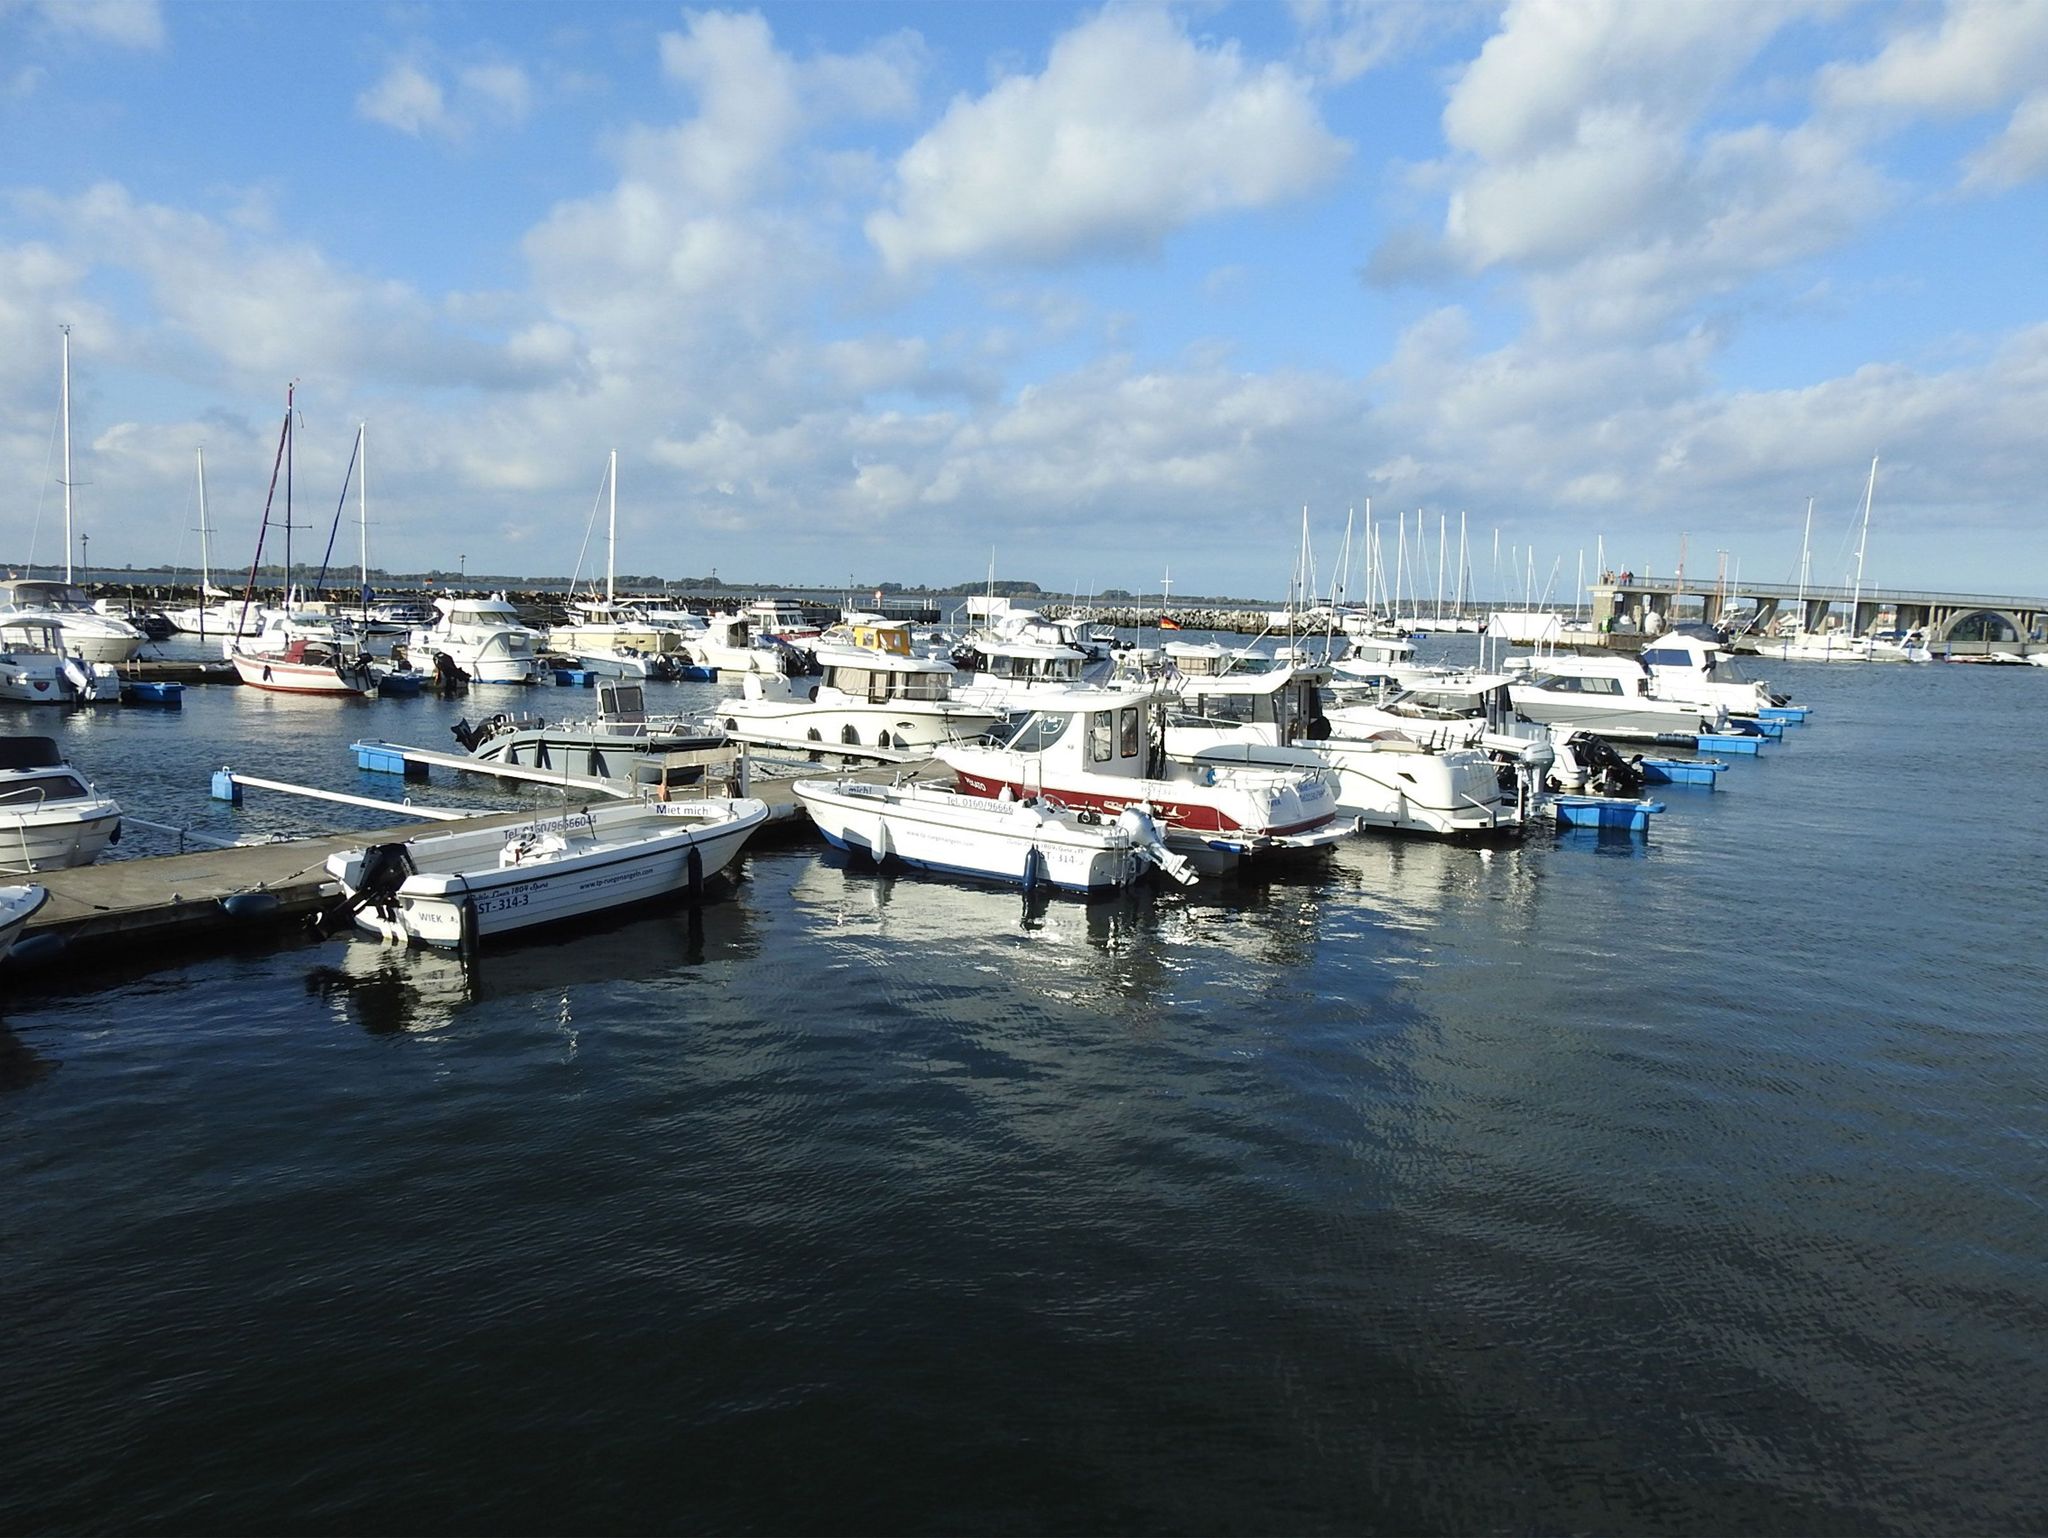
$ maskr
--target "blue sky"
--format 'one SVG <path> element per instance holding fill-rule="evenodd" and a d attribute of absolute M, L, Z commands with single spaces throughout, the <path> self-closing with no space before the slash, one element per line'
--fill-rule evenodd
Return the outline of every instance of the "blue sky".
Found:
<path fill-rule="evenodd" d="M 1562 591 L 1597 553 L 1642 572 L 1713 568 L 1792 580 L 1809 496 L 1816 579 L 1846 577 L 1870 457 L 1881 456 L 1865 579 L 2027 595 L 2048 589 L 2048 197 L 2048 3 L 1554 0 L 1146 5 L 162 4 L 147 0 L 0 0 L 0 559 L 61 563 L 64 540 L 55 444 L 61 323 L 72 325 L 74 514 L 95 566 L 197 561 L 195 448 L 205 448 L 215 563 L 246 562 L 260 518 L 287 381 L 298 381 L 297 514 L 322 542 L 359 421 L 369 423 L 371 559 L 385 567 L 566 575 L 577 567 L 608 452 L 619 452 L 621 570 L 822 585 L 1027 578 L 1057 590 L 1131 589 L 1280 596 L 1295 565 L 1305 508 L 1325 589 L 1350 517 L 1468 528 L 1478 586 L 1494 588 L 1494 543 Z"/>

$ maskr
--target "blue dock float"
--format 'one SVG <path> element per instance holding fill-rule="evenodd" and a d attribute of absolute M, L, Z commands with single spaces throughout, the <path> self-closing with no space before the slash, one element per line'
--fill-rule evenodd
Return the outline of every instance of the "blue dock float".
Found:
<path fill-rule="evenodd" d="M 1731 726 L 1738 728 L 1745 735 L 1755 735 L 1774 740 L 1781 739 L 1786 725 L 1785 721 L 1756 717 L 1731 717 Z"/>
<path fill-rule="evenodd" d="M 1756 756 L 1760 754 L 1762 746 L 1773 739 L 1758 735 L 1720 734 L 1702 734 L 1696 739 L 1699 750 Z"/>
<path fill-rule="evenodd" d="M 184 684 L 180 682 L 154 680 L 125 682 L 121 689 L 121 701 L 125 704 L 142 704 L 163 706 L 169 708 L 182 708 Z"/>
<path fill-rule="evenodd" d="M 558 668 L 553 671 L 554 683 L 559 686 L 572 687 L 593 687 L 598 675 L 591 669 L 568 669 Z"/>
<path fill-rule="evenodd" d="M 408 773 L 407 759 L 403 751 L 395 745 L 372 741 L 359 741 L 351 745 L 360 770 L 404 775 Z"/>
<path fill-rule="evenodd" d="M 1649 817 L 1664 810 L 1663 803 L 1629 798 L 1582 795 L 1558 795 L 1552 803 L 1559 828 L 1599 828 L 1634 832 L 1647 830 Z"/>
<path fill-rule="evenodd" d="M 1718 776 L 1728 766 L 1712 760 L 1652 759 L 1644 758 L 1638 762 L 1647 783 L 1702 786 L 1710 790 L 1716 788 Z"/>
<path fill-rule="evenodd" d="M 1794 724 L 1805 724 L 1812 707 L 1807 706 L 1789 705 L 1764 707 L 1758 710 L 1757 715 L 1760 720 L 1774 720 Z"/>

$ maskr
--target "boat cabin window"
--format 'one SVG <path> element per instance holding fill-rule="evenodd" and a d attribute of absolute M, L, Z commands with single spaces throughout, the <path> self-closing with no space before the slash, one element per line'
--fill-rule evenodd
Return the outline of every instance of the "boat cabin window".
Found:
<path fill-rule="evenodd" d="M 1619 696 L 1624 692 L 1619 679 L 1605 676 L 1558 675 L 1539 677 L 1531 681 L 1534 687 L 1560 693 Z"/>
<path fill-rule="evenodd" d="M 1255 696 L 1243 694 L 1208 694 L 1193 696 L 1191 700 L 1195 714 L 1213 720 L 1245 723 L 1256 719 Z"/>
<path fill-rule="evenodd" d="M 899 696 L 904 699 L 931 701 L 944 700 L 949 697 L 948 675 L 943 672 L 920 672 L 896 675 Z"/>
<path fill-rule="evenodd" d="M 1071 718 L 1066 713 L 1032 712 L 1014 722 L 1003 745 L 1021 753 L 1039 753 L 1049 747 L 1065 733 Z"/>
<path fill-rule="evenodd" d="M 46 774 L 0 783 L 0 804 L 15 806 L 40 804 L 45 802 L 85 797 L 89 791 L 83 782 L 70 774 Z"/>
<path fill-rule="evenodd" d="M 1114 711 L 1100 711 L 1089 713 L 1089 756 L 1092 763 L 1106 763 L 1111 761 L 1114 755 Z"/>
<path fill-rule="evenodd" d="M 1135 708 L 1119 709 L 1119 756 L 1125 758 L 1137 757 L 1140 749 L 1141 733 L 1140 711 Z"/>

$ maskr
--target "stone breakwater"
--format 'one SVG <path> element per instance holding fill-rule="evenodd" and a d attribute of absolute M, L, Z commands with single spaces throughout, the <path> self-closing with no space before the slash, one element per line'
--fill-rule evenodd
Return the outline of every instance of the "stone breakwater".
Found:
<path fill-rule="evenodd" d="M 1276 622 L 1270 611 L 1174 606 L 1164 608 L 1096 607 L 1054 604 L 1045 606 L 1044 611 L 1050 618 L 1082 620 L 1089 623 L 1109 625 L 1121 630 L 1158 628 L 1163 614 L 1182 629 L 1254 634 L 1286 629 L 1284 623 Z"/>

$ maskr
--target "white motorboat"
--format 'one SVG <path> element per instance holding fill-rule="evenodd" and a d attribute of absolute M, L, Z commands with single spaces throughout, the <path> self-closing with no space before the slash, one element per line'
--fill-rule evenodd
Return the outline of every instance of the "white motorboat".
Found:
<path fill-rule="evenodd" d="M 1764 681 L 1738 678 L 1729 666 L 1727 650 L 1718 642 L 1680 631 L 1658 637 L 1647 644 L 1640 658 L 1650 673 L 1655 695 L 1698 705 L 1719 705 L 1732 716 L 1755 716 L 1760 710 L 1789 703 L 1787 697 L 1773 693 Z"/>
<path fill-rule="evenodd" d="M 450 730 L 473 757 L 485 763 L 551 770 L 578 777 L 677 787 L 698 783 L 732 757 L 726 737 L 715 724 L 679 715 L 649 716 L 643 690 L 638 684 L 605 682 L 598 685 L 599 708 L 593 715 L 551 722 L 534 716 L 493 715 L 472 726 L 465 718 Z"/>
<path fill-rule="evenodd" d="M 95 611 L 85 590 L 66 582 L 23 578 L 0 580 L 0 622 L 18 619 L 56 626 L 61 636 L 63 653 L 89 662 L 115 664 L 132 660 L 148 640 L 142 631 L 128 621 Z"/>
<path fill-rule="evenodd" d="M 1179 707 L 1165 717 L 1165 744 L 1169 755 L 1195 766 L 1253 766 L 1277 770 L 1322 771 L 1334 782 L 1339 814 L 1371 828 L 1444 837 L 1483 836 L 1519 832 L 1537 783 L 1533 774 L 1507 788 L 1493 758 L 1472 743 L 1435 741 L 1425 735 L 1385 727 L 1356 733 L 1339 730 L 1323 708 L 1323 692 L 1333 676 L 1326 665 L 1261 658 L 1213 676 L 1182 676 Z"/>
<path fill-rule="evenodd" d="M 1719 704 L 1701 704 L 1658 698 L 1652 691 L 1651 674 L 1638 658 L 1618 655 L 1583 655 L 1560 652 L 1528 658 L 1510 658 L 1506 666 L 1516 675 L 1509 685 L 1509 697 L 1519 716 L 1548 726 L 1592 731 L 1602 735 L 1651 741 L 1726 731 L 1728 713 Z"/>
<path fill-rule="evenodd" d="M 739 616 L 747 620 L 752 633 L 794 642 L 808 641 L 820 635 L 822 627 L 813 620 L 805 605 L 798 599 L 761 597 L 744 607 Z"/>
<path fill-rule="evenodd" d="M 1087 682 L 1088 657 L 1080 649 L 1060 643 L 983 634 L 969 637 L 950 650 L 949 660 L 965 677 L 956 679 L 951 692 L 955 699 L 1005 712 L 1029 707 L 1035 693 L 1071 689 Z"/>
<path fill-rule="evenodd" d="M 21 873 L 91 865 L 119 837 L 122 810 L 112 797 L 102 794 L 62 759 L 54 740 L 45 736 L 0 736 L 0 869 Z"/>
<path fill-rule="evenodd" d="M 47 902 L 49 894 L 46 888 L 35 884 L 0 885 L 0 961 L 6 958 L 28 922 Z"/>
<path fill-rule="evenodd" d="M 719 674 L 746 675 L 780 671 L 779 653 L 772 649 L 756 646 L 750 621 L 744 614 L 716 613 L 705 618 L 700 628 L 688 642 L 688 650 L 697 663 Z"/>
<path fill-rule="evenodd" d="M 62 631 L 48 620 L 19 617 L 0 618 L 0 701 L 59 704 L 118 702 L 123 682 L 113 664 L 88 661 L 63 652 Z"/>
<path fill-rule="evenodd" d="M 396 941 L 465 949 L 474 942 L 691 890 L 726 868 L 754 830 L 768 820 L 768 807 L 758 799 L 623 802 L 520 825 L 430 835 L 333 854 L 325 865 L 348 899 L 328 919 L 353 918 L 357 926 Z"/>
<path fill-rule="evenodd" d="M 1169 848 L 1186 855 L 1205 873 L 1227 871 L 1252 861 L 1318 849 L 1355 832 L 1352 822 L 1339 822 L 1336 790 L 1322 771 L 1189 764 L 1168 756 L 1162 717 L 1178 701 L 1164 681 L 1140 681 L 1042 696 L 1034 710 L 1013 717 L 986 741 L 939 747 L 934 756 L 954 772 L 958 789 L 976 796 L 1051 797 L 1069 807 L 1114 816 L 1130 805 L 1146 811 L 1162 829 Z"/>
<path fill-rule="evenodd" d="M 1095 893 L 1123 889 L 1154 865 L 1185 885 L 1197 879 L 1193 864 L 1167 847 L 1148 814 L 1129 805 L 1110 819 L 1090 810 L 1069 810 L 1048 797 L 975 796 L 944 785 L 912 783 L 885 786 L 853 781 L 798 780 L 793 788 L 824 837 L 837 848 L 862 852 L 881 864 L 893 859 L 917 868 L 997 880 L 1032 888 L 1044 884 L 1071 891 Z"/>
<path fill-rule="evenodd" d="M 538 679 L 540 634 L 520 621 L 517 609 L 500 593 L 486 597 L 442 596 L 433 601 L 438 619 L 432 625 L 412 630 L 406 642 L 407 656 L 416 663 L 444 654 L 475 683 L 530 683 Z"/>
<path fill-rule="evenodd" d="M 949 662 L 911 655 L 908 625 L 897 620 L 852 624 L 848 638 L 821 641 L 813 651 L 823 676 L 813 679 L 769 672 L 746 675 L 740 696 L 721 699 L 715 710 L 727 733 L 741 740 L 814 750 L 823 745 L 876 748 L 886 755 L 924 752 L 938 744 L 978 736 L 1004 719 L 1001 709 L 957 701 L 952 696 L 953 669 Z"/>

